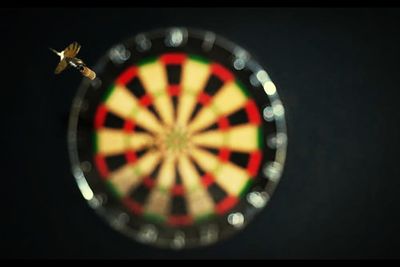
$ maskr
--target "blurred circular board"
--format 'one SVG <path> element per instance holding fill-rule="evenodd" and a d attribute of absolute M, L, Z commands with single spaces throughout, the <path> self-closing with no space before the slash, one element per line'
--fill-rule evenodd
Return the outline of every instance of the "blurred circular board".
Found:
<path fill-rule="evenodd" d="M 249 53 L 240 47 L 212 33 L 182 28 L 173 28 L 140 34 L 111 48 L 94 69 L 99 76 L 93 81 L 84 80 L 73 103 L 68 137 L 73 173 L 84 198 L 114 228 L 138 241 L 163 247 L 178 248 L 208 245 L 227 237 L 244 227 L 268 202 L 280 178 L 284 165 L 287 141 L 283 106 L 278 96 L 275 86 L 264 69 L 252 59 Z"/>

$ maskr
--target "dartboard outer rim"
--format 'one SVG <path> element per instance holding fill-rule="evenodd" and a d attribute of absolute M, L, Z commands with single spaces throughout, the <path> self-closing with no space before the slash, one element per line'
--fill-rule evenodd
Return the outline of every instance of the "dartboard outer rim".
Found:
<path fill-rule="evenodd" d="M 236 232 L 240 231 L 262 211 L 265 206 L 259 207 L 254 209 L 249 220 L 239 227 L 232 226 L 228 234 L 221 236 L 209 242 L 204 243 L 197 239 L 186 239 L 183 245 L 175 245 L 171 239 L 157 238 L 154 240 L 144 239 L 142 231 L 136 231 L 128 227 L 121 223 L 122 214 L 117 211 L 112 211 L 104 205 L 95 196 L 87 180 L 78 154 L 77 143 L 77 130 L 79 119 L 84 97 L 92 82 L 86 79 L 83 79 L 73 100 L 70 114 L 67 140 L 70 160 L 72 168 L 72 173 L 83 196 L 87 201 L 90 207 L 111 225 L 111 227 L 125 235 L 145 244 L 148 244 L 163 248 L 170 248 L 177 249 L 206 246 L 211 245 L 232 235 Z M 276 127 L 275 137 L 282 136 L 282 143 L 276 146 L 275 159 L 271 162 L 278 165 L 278 175 L 273 175 L 261 169 L 265 179 L 273 179 L 273 183 L 269 183 L 260 193 L 265 193 L 268 198 L 272 196 L 281 178 L 285 163 L 287 147 L 287 139 L 286 125 L 283 106 L 276 90 L 271 94 L 267 93 L 263 81 L 257 74 L 262 73 L 273 84 L 269 77 L 267 72 L 262 68 L 246 50 L 230 41 L 212 32 L 196 29 L 184 27 L 169 27 L 140 33 L 130 38 L 123 40 L 117 44 L 131 44 L 140 36 L 145 36 L 152 40 L 156 36 L 165 36 L 172 31 L 179 30 L 189 36 L 203 39 L 207 36 L 212 36 L 214 45 L 222 47 L 227 50 L 232 54 L 238 51 L 244 51 L 247 56 L 244 68 L 252 72 L 255 76 L 260 88 L 264 89 L 266 97 L 268 97 L 270 104 L 270 108 L 273 112 L 275 108 L 280 109 L 280 115 L 272 113 L 270 120 L 274 122 Z M 109 59 L 109 53 L 114 46 L 113 46 L 100 58 L 93 68 L 96 72 L 101 73 Z"/>

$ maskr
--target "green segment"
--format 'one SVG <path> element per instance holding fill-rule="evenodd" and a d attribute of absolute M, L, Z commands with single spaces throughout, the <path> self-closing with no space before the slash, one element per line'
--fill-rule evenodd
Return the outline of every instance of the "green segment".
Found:
<path fill-rule="evenodd" d="M 263 132 L 262 127 L 258 127 L 257 134 L 258 146 L 259 148 L 263 148 L 264 146 Z"/>
<path fill-rule="evenodd" d="M 209 60 L 207 60 L 207 59 L 197 55 L 191 54 L 190 53 L 189 58 L 192 60 L 205 64 L 209 64 Z"/>
<path fill-rule="evenodd" d="M 113 91 L 114 91 L 115 87 L 114 85 L 111 85 L 106 91 L 104 95 L 103 96 L 102 101 L 105 102 L 106 102 L 108 98 L 109 98 Z"/>
<path fill-rule="evenodd" d="M 211 213 L 208 213 L 198 216 L 194 219 L 195 223 L 201 223 L 208 220 L 213 218 L 214 216 L 215 218 L 215 214 L 213 212 L 209 212 Z"/>
<path fill-rule="evenodd" d="M 253 182 L 252 180 L 248 180 L 241 190 L 239 194 L 239 198 L 243 198 L 246 193 L 247 193 Z"/>
<path fill-rule="evenodd" d="M 150 58 L 146 58 L 142 60 L 141 60 L 136 64 L 140 67 L 147 64 L 151 63 L 155 63 L 158 59 L 157 57 L 148 57 Z"/>
<path fill-rule="evenodd" d="M 164 223 L 166 220 L 167 219 L 163 216 L 158 214 L 147 212 L 143 214 L 143 217 L 148 220 L 156 223 Z"/>
<path fill-rule="evenodd" d="M 122 195 L 120 191 L 119 193 L 119 190 L 115 187 L 111 181 L 106 181 L 105 183 L 107 188 L 112 194 L 113 195 L 118 198 L 122 198 Z"/>
<path fill-rule="evenodd" d="M 250 95 L 250 94 L 246 87 L 245 87 L 237 78 L 235 82 L 236 84 L 244 95 L 247 97 L 251 96 Z"/>

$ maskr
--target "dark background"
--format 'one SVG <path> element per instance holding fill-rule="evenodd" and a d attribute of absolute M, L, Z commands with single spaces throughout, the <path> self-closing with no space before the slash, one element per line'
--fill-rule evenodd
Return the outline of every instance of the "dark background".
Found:
<path fill-rule="evenodd" d="M 230 8 L 94 9 L 2 9 L 0 19 L 2 38 L 2 86 L 1 91 L 2 125 L 2 204 L 0 257 L 5 258 L 268 258 L 272 259 L 317 258 L 400 258 L 399 229 L 400 171 L 398 159 L 399 117 L 398 92 L 400 84 L 400 10 L 377 8 L 243 8 Z M 70 105 L 82 78 L 77 72 L 69 71 L 57 77 L 53 74 L 58 58 L 48 50 L 49 45 L 59 50 L 74 40 L 82 44 L 81 56 L 90 66 L 115 43 L 140 32 L 168 26 L 184 26 L 210 30 L 227 38 L 249 50 L 267 70 L 275 84 L 286 108 L 289 142 L 286 166 L 282 179 L 269 205 L 245 230 L 228 240 L 211 247 L 177 252 L 152 248 L 136 243 L 113 231 L 89 208 L 80 193 L 71 174 L 67 150 L 66 133 Z"/>

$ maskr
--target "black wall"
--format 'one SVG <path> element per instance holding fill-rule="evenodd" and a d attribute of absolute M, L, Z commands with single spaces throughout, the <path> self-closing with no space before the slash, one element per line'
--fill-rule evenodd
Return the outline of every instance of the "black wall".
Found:
<path fill-rule="evenodd" d="M 175 8 L 153 9 L 72 9 L 10 9 L 1 11 L 0 26 L 2 37 L 2 82 L 1 90 L 2 144 L 1 170 L 2 204 L 0 254 L 2 258 L 388 258 L 399 257 L 399 214 L 400 170 L 398 160 L 400 67 L 400 9 L 332 8 L 237 8 L 191 9 Z M 60 49 L 75 40 L 82 44 L 81 56 L 91 66 L 111 46 L 120 40 L 143 31 L 170 26 L 185 26 L 211 30 L 233 41 L 247 49 L 262 63 L 275 83 L 286 108 L 289 141 L 287 162 L 283 177 L 269 205 L 245 230 L 228 240 L 212 247 L 177 252 L 155 249 L 133 242 L 113 231 L 94 214 L 80 194 L 70 171 L 66 137 L 68 115 L 72 99 L 81 80 L 79 73 L 70 71 L 58 76 L 52 74 L 58 59 L 48 50 L 49 46 Z"/>

